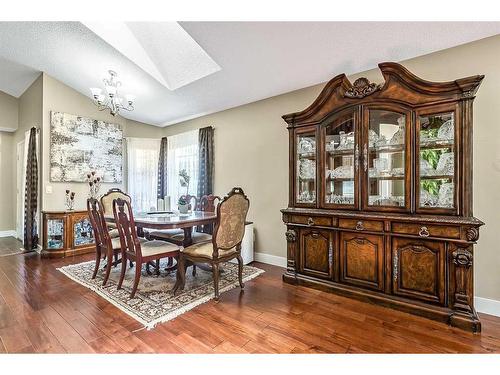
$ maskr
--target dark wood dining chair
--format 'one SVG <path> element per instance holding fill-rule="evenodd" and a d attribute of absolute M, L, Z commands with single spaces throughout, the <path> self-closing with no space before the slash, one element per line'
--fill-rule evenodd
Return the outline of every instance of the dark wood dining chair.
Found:
<path fill-rule="evenodd" d="M 96 256 L 94 272 L 91 279 L 95 279 L 100 265 L 100 261 L 103 256 L 107 261 L 105 268 L 105 273 L 102 286 L 107 284 L 112 266 L 116 266 L 119 263 L 118 254 L 121 254 L 121 243 L 119 237 L 112 238 L 106 221 L 101 203 L 96 199 L 90 197 L 87 201 L 87 210 L 94 234 L 96 249 Z M 129 267 L 133 267 L 132 262 Z"/>
<path fill-rule="evenodd" d="M 125 266 L 128 259 L 136 262 L 135 276 L 130 298 L 134 298 L 136 293 L 140 278 L 143 264 L 155 261 L 157 274 L 159 274 L 160 270 L 159 262 L 161 258 L 177 258 L 182 247 L 166 242 L 157 240 L 141 242 L 138 236 L 130 203 L 122 198 L 118 198 L 113 201 L 113 212 L 119 233 L 120 237 L 122 253 L 122 267 L 118 287 L 119 290 L 122 286 L 125 275 Z"/>
<path fill-rule="evenodd" d="M 229 193 L 220 203 L 217 207 L 217 218 L 211 242 L 207 242 L 194 244 L 182 250 L 179 257 L 179 263 L 177 273 L 177 280 L 173 290 L 174 294 L 180 289 L 184 289 L 185 281 L 185 275 L 187 267 L 196 263 L 207 263 L 211 265 L 213 273 L 215 299 L 218 300 L 219 296 L 219 264 L 235 258 L 238 260 L 238 273 L 240 288 L 245 287 L 242 280 L 243 260 L 241 256 L 241 245 L 245 230 L 245 224 L 249 206 L 249 201 L 241 188 L 235 187 Z"/>

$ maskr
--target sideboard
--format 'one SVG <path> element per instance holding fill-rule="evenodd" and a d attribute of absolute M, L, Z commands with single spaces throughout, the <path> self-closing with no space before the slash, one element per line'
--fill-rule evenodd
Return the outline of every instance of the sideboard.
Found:
<path fill-rule="evenodd" d="M 42 211 L 43 233 L 43 244 L 41 252 L 42 257 L 47 258 L 51 258 L 64 257 L 94 252 L 95 251 L 94 238 L 91 224 L 86 211 Z"/>

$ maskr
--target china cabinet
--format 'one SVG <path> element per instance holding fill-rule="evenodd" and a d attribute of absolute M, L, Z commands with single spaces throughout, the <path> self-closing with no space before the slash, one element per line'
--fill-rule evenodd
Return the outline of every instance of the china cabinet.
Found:
<path fill-rule="evenodd" d="M 439 83 L 426 81 L 417 77 L 401 65 L 394 63 L 381 63 L 379 67 L 386 82 L 375 84 L 362 77 L 351 83 L 344 74 L 336 76 L 324 88 L 317 99 L 305 110 L 283 116 L 289 131 L 290 158 L 289 207 L 282 211 L 287 230 L 287 268 L 283 281 L 323 289 L 396 308 L 476 332 L 480 331 L 481 325 L 473 305 L 473 248 L 479 236 L 480 221 L 472 216 L 472 108 L 475 94 L 484 76 L 476 76 Z"/>
<path fill-rule="evenodd" d="M 95 251 L 94 238 L 91 224 L 86 211 L 42 211 L 43 233 L 43 244 L 41 253 L 42 257 L 48 258 L 63 257 L 88 253 Z"/>

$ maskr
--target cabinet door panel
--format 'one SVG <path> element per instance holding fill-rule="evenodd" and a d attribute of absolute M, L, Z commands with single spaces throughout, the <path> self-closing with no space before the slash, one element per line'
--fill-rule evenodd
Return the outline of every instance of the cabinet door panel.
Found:
<path fill-rule="evenodd" d="M 411 115 L 409 111 L 402 107 L 391 105 L 374 105 L 365 107 L 364 114 L 363 149 L 363 206 L 363 210 L 410 212 L 411 151 Z"/>
<path fill-rule="evenodd" d="M 333 232 L 328 231 L 310 230 L 300 230 L 300 259 L 301 257 L 300 268 L 301 272 L 313 276 L 330 279 L 332 278 L 333 248 Z"/>
<path fill-rule="evenodd" d="M 294 178 L 295 190 L 295 205 L 298 207 L 316 207 L 317 201 L 317 150 L 318 141 L 316 136 L 317 130 L 315 126 L 311 126 L 295 130 L 295 142 L 294 146 L 295 152 L 295 174 Z"/>
<path fill-rule="evenodd" d="M 392 246 L 393 266 L 393 290 L 394 294 L 438 303 L 444 303 L 445 299 L 445 246 L 443 242 L 425 241 L 418 241 L 407 239 L 394 238 Z"/>
<path fill-rule="evenodd" d="M 384 270 L 384 243 L 383 236 L 341 232 L 340 237 L 340 278 L 342 282 L 370 288 L 370 289 L 383 290 Z"/>

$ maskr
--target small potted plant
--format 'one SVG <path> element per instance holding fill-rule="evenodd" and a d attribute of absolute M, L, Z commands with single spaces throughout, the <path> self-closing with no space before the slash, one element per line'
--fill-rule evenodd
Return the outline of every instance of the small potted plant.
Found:
<path fill-rule="evenodd" d="M 184 197 L 180 197 L 178 201 L 178 208 L 180 213 L 184 214 L 188 213 L 189 205 L 189 204 Z"/>
<path fill-rule="evenodd" d="M 190 177 L 185 169 L 183 169 L 179 171 L 179 178 L 180 186 L 186 188 L 186 195 L 190 194 L 189 193 L 189 189 Z M 178 204 L 179 212 L 184 214 L 188 212 L 189 206 L 189 202 L 187 202 L 183 197 L 179 197 Z"/>

